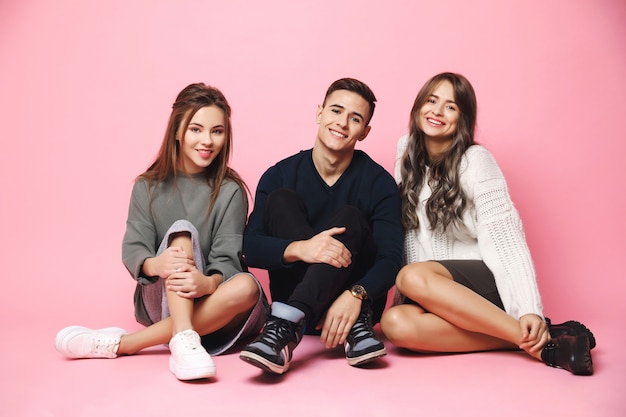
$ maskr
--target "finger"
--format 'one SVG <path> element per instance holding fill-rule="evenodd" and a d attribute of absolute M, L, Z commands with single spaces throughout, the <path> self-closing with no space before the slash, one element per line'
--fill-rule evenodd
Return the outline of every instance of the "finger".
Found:
<path fill-rule="evenodd" d="M 326 230 L 323 232 L 322 233 L 330 236 L 334 236 L 335 235 L 344 233 L 346 230 L 346 228 L 344 227 L 333 227 L 333 228 Z"/>
<path fill-rule="evenodd" d="M 321 327 L 322 331 L 320 337 L 322 343 L 326 345 L 326 344 L 328 340 L 329 334 L 332 324 L 332 319 L 325 315 L 324 317 L 318 326 L 321 324 Z"/>
<path fill-rule="evenodd" d="M 183 271 L 179 268 L 169 269 L 169 274 L 168 279 L 174 279 L 179 278 L 179 274 Z"/>
<path fill-rule="evenodd" d="M 538 326 L 534 326 L 534 324 L 530 329 L 530 334 L 531 338 L 535 340 L 539 339 L 539 332 L 540 330 Z"/>
<path fill-rule="evenodd" d="M 192 272 L 195 267 L 186 263 L 181 263 L 176 265 L 176 269 L 173 271 L 176 273 L 187 273 Z"/>
<path fill-rule="evenodd" d="M 343 329 L 344 325 L 341 321 L 333 321 L 333 324 L 329 330 L 328 337 L 326 345 L 327 348 L 334 348 L 338 345 L 340 340 L 343 333 Z"/>
<path fill-rule="evenodd" d="M 320 337 L 321 342 L 328 348 L 332 346 L 332 341 L 334 338 L 336 324 L 335 324 L 333 319 L 326 319 L 326 320 L 322 329 L 322 333 Z"/>
<path fill-rule="evenodd" d="M 328 336 L 326 340 L 325 347 L 328 348 L 333 348 L 337 346 L 336 337 L 336 330 L 332 329 L 328 332 Z"/>
<path fill-rule="evenodd" d="M 189 258 L 184 252 L 178 252 L 173 254 L 172 255 L 172 261 L 177 263 L 186 264 Z"/>
<path fill-rule="evenodd" d="M 351 255 L 349 251 L 345 251 L 348 253 L 341 253 L 339 257 L 338 256 L 338 261 L 341 266 L 345 268 L 349 266 L 351 263 Z"/>
<path fill-rule="evenodd" d="M 342 323 L 341 327 L 338 330 L 335 341 L 335 346 L 342 344 L 344 344 L 350 329 L 350 328 L 347 323 Z"/>
<path fill-rule="evenodd" d="M 352 255 L 350 251 L 346 248 L 344 244 L 338 241 L 339 245 L 337 248 L 337 256 L 340 260 L 343 265 L 346 266 L 350 264 L 352 259 Z"/>
<path fill-rule="evenodd" d="M 167 279 L 167 285 L 174 286 L 179 286 L 183 285 L 186 275 L 182 275 L 186 273 L 174 273 L 170 275 Z"/>
<path fill-rule="evenodd" d="M 530 353 L 531 352 L 535 352 L 538 351 L 543 348 L 548 341 L 549 340 L 544 340 L 543 338 L 538 340 L 529 348 Z"/>
<path fill-rule="evenodd" d="M 174 255 L 178 254 L 183 251 L 182 247 L 176 246 L 171 246 L 166 249 L 166 250 L 169 254 Z"/>

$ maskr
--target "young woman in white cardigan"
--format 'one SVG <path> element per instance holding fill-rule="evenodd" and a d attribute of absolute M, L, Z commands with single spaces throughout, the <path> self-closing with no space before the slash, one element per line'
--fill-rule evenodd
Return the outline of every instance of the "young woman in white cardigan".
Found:
<path fill-rule="evenodd" d="M 548 365 L 565 369 L 575 374 L 588 375 L 593 373 L 590 349 L 596 344 L 592 334 L 583 324 L 572 321 L 549 327 L 544 318 L 533 264 L 525 238 L 520 218 L 510 198 L 504 177 L 490 151 L 474 142 L 477 104 L 473 87 L 464 76 L 452 73 L 442 73 L 433 77 L 422 87 L 415 100 L 411 113 L 409 134 L 399 139 L 396 175 L 402 197 L 402 219 L 405 230 L 405 266 L 397 276 L 396 286 L 403 301 L 386 311 L 381 320 L 382 330 L 389 340 L 397 346 L 420 352 L 468 352 L 519 348 Z"/>

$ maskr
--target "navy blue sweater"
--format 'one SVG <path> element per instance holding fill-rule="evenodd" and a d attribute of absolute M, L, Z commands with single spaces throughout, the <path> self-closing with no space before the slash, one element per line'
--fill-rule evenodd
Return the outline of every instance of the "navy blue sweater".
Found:
<path fill-rule="evenodd" d="M 364 287 L 372 299 L 383 297 L 394 284 L 396 276 L 401 266 L 402 258 L 403 233 L 400 220 L 400 200 L 398 188 L 393 178 L 385 169 L 375 162 L 363 151 L 356 150 L 350 165 L 333 186 L 328 186 L 316 170 L 312 158 L 312 150 L 305 150 L 283 160 L 268 169 L 260 179 L 256 192 L 254 208 L 250 216 L 244 235 L 244 253 L 248 266 L 270 270 L 290 267 L 283 262 L 283 255 L 286 248 L 292 241 L 267 235 L 264 229 L 264 214 L 266 201 L 269 194 L 276 189 L 283 188 L 294 190 L 304 201 L 312 227 L 316 233 L 326 230 L 329 219 L 338 209 L 346 205 L 351 205 L 360 209 L 365 215 L 369 222 L 377 248 L 376 263 L 357 283 Z"/>

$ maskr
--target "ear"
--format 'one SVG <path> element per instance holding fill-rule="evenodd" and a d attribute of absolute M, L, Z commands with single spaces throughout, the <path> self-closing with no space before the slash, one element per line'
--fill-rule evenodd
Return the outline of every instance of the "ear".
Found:
<path fill-rule="evenodd" d="M 369 133 L 371 129 L 371 125 L 368 125 L 364 130 L 362 134 L 358 140 L 359 141 L 361 141 L 365 139 Z"/>
<path fill-rule="evenodd" d="M 323 106 L 319 104 L 316 113 L 316 123 L 319 124 L 321 120 L 321 116 L 323 111 Z"/>

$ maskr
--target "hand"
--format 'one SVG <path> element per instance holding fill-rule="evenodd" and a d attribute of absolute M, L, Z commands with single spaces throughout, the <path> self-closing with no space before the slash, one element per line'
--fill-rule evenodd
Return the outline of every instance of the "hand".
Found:
<path fill-rule="evenodd" d="M 325 344 L 326 348 L 334 348 L 339 344 L 343 344 L 356 321 L 361 311 L 362 301 L 355 297 L 348 291 L 344 291 L 333 303 L 320 323 L 316 327 L 317 330 L 322 329 L 320 340 Z"/>
<path fill-rule="evenodd" d="M 351 264 L 351 252 L 345 247 L 343 243 L 333 237 L 335 235 L 345 233 L 346 227 L 336 227 L 321 232 L 307 240 L 293 242 L 287 248 L 283 257 L 286 262 L 302 261 L 309 264 L 320 263 L 325 263 L 333 266 L 337 268 L 346 267 Z"/>
<path fill-rule="evenodd" d="M 143 271 L 148 276 L 158 276 L 164 279 L 168 278 L 171 274 L 184 267 L 189 265 L 194 266 L 195 264 L 191 256 L 187 255 L 181 247 L 169 247 L 159 255 L 153 258 L 149 258 L 144 261 Z"/>
<path fill-rule="evenodd" d="M 550 335 L 548 327 L 542 318 L 535 314 L 528 314 L 521 317 L 519 321 L 522 333 L 522 338 L 519 347 L 528 352 L 536 352 L 542 349 L 550 340 Z"/>
<path fill-rule="evenodd" d="M 165 281 L 166 290 L 176 292 L 180 297 L 187 298 L 197 298 L 214 293 L 221 280 L 221 276 L 216 275 L 206 276 L 199 271 L 195 266 L 185 265 L 169 276 Z"/>

